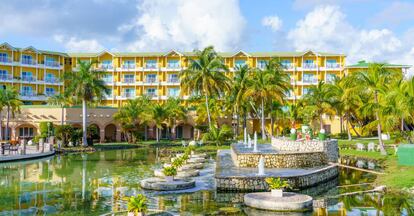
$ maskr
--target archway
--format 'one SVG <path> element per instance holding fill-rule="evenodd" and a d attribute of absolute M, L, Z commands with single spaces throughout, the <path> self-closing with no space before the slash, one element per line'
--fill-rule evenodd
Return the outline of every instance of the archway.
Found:
<path fill-rule="evenodd" d="M 37 129 L 34 125 L 25 123 L 27 124 L 18 125 L 20 126 L 16 127 L 16 135 L 17 139 L 25 139 L 29 140 L 34 138 L 37 134 Z"/>
<path fill-rule="evenodd" d="M 181 124 L 177 126 L 175 130 L 175 135 L 176 139 L 193 139 L 194 135 L 194 127 L 192 125 L 188 124 Z"/>
<path fill-rule="evenodd" d="M 115 125 L 113 124 L 109 124 L 105 127 L 104 131 L 105 129 L 105 141 L 108 142 L 112 142 L 116 141 L 117 129 Z"/>

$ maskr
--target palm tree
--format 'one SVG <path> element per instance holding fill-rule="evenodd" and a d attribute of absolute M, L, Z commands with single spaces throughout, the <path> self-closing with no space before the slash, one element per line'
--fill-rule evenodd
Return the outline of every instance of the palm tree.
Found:
<path fill-rule="evenodd" d="M 0 93 L 1 94 L 1 98 L 4 99 L 4 106 L 6 106 L 7 112 L 7 118 L 6 122 L 5 135 L 7 137 L 6 141 L 10 139 L 9 133 L 9 129 L 10 115 L 14 115 L 16 112 L 20 112 L 20 107 L 22 104 L 21 100 L 19 99 L 19 95 L 18 91 L 13 88 L 5 88 L 7 89 L 2 89 Z"/>
<path fill-rule="evenodd" d="M 136 135 L 140 127 L 151 119 L 150 112 L 150 98 L 143 96 L 145 97 L 140 97 L 132 100 L 128 100 L 126 104 L 119 109 L 117 113 L 114 114 L 114 120 L 119 123 L 122 129 L 125 133 L 127 137 L 129 142 L 136 142 Z"/>
<path fill-rule="evenodd" d="M 231 138 L 232 136 L 232 132 L 230 126 L 229 126 L 225 124 L 218 128 L 213 125 L 210 129 L 210 131 L 204 134 L 203 139 L 205 141 L 212 141 L 216 143 L 216 147 L 224 143 L 223 142 Z"/>
<path fill-rule="evenodd" d="M 174 138 L 175 138 L 175 130 L 177 122 L 181 120 L 185 120 L 187 111 L 185 107 L 181 105 L 181 100 L 177 98 L 169 98 L 166 103 L 165 106 L 167 110 L 168 114 L 167 115 L 168 125 L 171 129 L 171 132 Z"/>
<path fill-rule="evenodd" d="M 384 88 L 394 80 L 399 77 L 401 77 L 401 74 L 393 73 L 385 67 L 385 64 L 373 63 L 368 65 L 368 70 L 355 73 L 354 79 L 362 92 L 366 91 L 367 93 L 371 94 L 373 98 L 373 102 L 365 104 L 367 112 L 373 111 L 375 114 L 379 144 L 382 155 L 387 155 L 382 138 L 381 139 L 382 130 L 382 126 L 380 116 L 380 94 L 384 94 Z"/>
<path fill-rule="evenodd" d="M 152 115 L 151 117 L 156 128 L 156 136 L 157 144 L 160 140 L 160 129 L 163 129 L 162 124 L 166 121 L 168 113 L 167 107 L 165 105 L 156 103 L 152 108 Z"/>
<path fill-rule="evenodd" d="M 60 106 L 61 110 L 61 125 L 64 125 L 64 107 L 69 104 L 69 100 L 70 98 L 66 96 L 67 95 L 60 93 L 62 94 L 56 94 L 48 98 L 47 103 L 51 105 L 55 105 Z"/>
<path fill-rule="evenodd" d="M 236 121 L 236 136 L 240 135 L 239 134 L 239 125 L 241 112 L 245 107 L 246 101 L 243 95 L 245 92 L 247 88 L 247 84 L 251 71 L 251 69 L 247 64 L 242 66 L 237 66 L 235 71 L 234 72 L 233 82 L 231 94 L 229 98 L 231 98 L 230 102 L 234 109 L 236 116 L 237 120 Z"/>
<path fill-rule="evenodd" d="M 93 66 L 98 63 L 97 61 L 85 62 L 79 60 L 78 63 L 79 67 L 78 71 L 74 72 L 66 72 L 64 75 L 64 79 L 70 81 L 66 87 L 66 92 L 69 96 L 73 96 L 76 102 L 82 102 L 82 114 L 83 136 L 82 141 L 84 146 L 87 146 L 87 109 L 88 103 L 91 103 L 97 100 L 100 101 L 104 95 L 109 94 L 109 89 L 105 85 L 104 81 L 101 78 L 102 71 L 94 71 Z"/>
<path fill-rule="evenodd" d="M 277 101 L 282 104 L 284 103 L 284 98 L 286 94 L 290 89 L 290 80 L 288 75 L 284 71 L 283 67 L 280 62 L 276 59 L 271 59 L 265 66 L 265 70 L 257 70 L 249 77 L 247 90 L 244 92 L 243 97 L 244 99 L 251 98 L 256 101 L 257 104 L 260 104 L 261 121 L 262 139 L 266 139 L 265 128 L 265 103 L 273 102 L 273 100 Z"/>
<path fill-rule="evenodd" d="M 2 123 L 3 118 L 2 113 L 3 115 L 3 109 L 5 106 L 6 100 L 4 92 L 3 94 L 4 88 L 0 88 L 0 140 L 3 140 L 3 121 Z"/>
<path fill-rule="evenodd" d="M 323 114 L 327 114 L 332 113 L 331 98 L 331 92 L 327 85 L 322 81 L 319 81 L 318 85 L 309 87 L 309 91 L 308 94 L 304 95 L 303 100 L 307 106 L 312 106 L 316 108 L 315 111 L 315 115 L 319 120 L 320 125 L 320 129 L 323 129 Z"/>
<path fill-rule="evenodd" d="M 224 92 L 230 90 L 230 81 L 224 72 L 229 71 L 223 60 L 216 52 L 212 46 L 210 46 L 201 51 L 196 51 L 196 59 L 189 59 L 190 63 L 187 70 L 183 70 L 180 74 L 181 84 L 183 92 L 189 92 L 193 91 L 194 93 L 203 95 L 205 100 L 205 104 L 207 112 L 208 123 L 211 128 L 211 114 L 209 109 L 209 105 L 208 101 L 210 97 L 215 96 L 219 96 Z"/>

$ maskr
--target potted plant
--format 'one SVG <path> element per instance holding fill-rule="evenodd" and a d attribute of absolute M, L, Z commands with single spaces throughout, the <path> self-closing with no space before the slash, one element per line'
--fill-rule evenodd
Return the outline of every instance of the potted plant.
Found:
<path fill-rule="evenodd" d="M 163 172 L 164 176 L 165 174 L 165 179 L 167 182 L 171 182 L 174 181 L 174 177 L 177 173 L 177 171 L 175 167 L 174 166 L 170 166 L 168 167 L 164 167 Z"/>
<path fill-rule="evenodd" d="M 147 198 L 142 194 L 138 194 L 138 195 L 134 197 L 135 196 L 130 197 L 128 203 L 128 216 L 144 216 L 146 211 L 147 211 Z"/>
<path fill-rule="evenodd" d="M 182 157 L 181 157 L 174 159 L 172 163 L 172 166 L 176 168 L 182 167 L 185 161 Z"/>
<path fill-rule="evenodd" d="M 285 180 L 281 180 L 280 177 L 278 178 L 266 178 L 265 180 L 271 190 L 271 195 L 275 197 L 283 197 L 283 189 L 286 188 L 290 188 L 289 182 Z"/>

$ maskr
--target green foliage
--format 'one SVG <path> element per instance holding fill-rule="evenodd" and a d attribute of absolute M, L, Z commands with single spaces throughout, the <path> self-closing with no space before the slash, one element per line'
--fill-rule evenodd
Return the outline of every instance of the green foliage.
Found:
<path fill-rule="evenodd" d="M 61 126 L 57 126 L 55 131 L 55 135 L 57 139 L 62 141 L 63 146 L 66 147 L 74 133 L 74 128 L 70 125 L 59 125 Z"/>
<path fill-rule="evenodd" d="M 40 122 L 39 125 L 40 130 L 40 134 L 41 134 L 43 138 L 45 138 L 49 135 L 53 135 L 54 133 L 54 126 L 52 122 Z"/>
<path fill-rule="evenodd" d="M 287 180 L 281 180 L 280 176 L 279 178 L 275 178 L 271 177 L 273 178 L 266 178 L 265 180 L 268 185 L 270 189 L 279 189 L 290 188 L 290 186 Z"/>
<path fill-rule="evenodd" d="M 163 174 L 166 176 L 175 176 L 177 174 L 177 170 L 174 166 L 170 166 L 168 167 L 164 167 L 163 170 Z"/>
<path fill-rule="evenodd" d="M 148 201 L 146 197 L 142 194 L 138 194 L 138 195 L 134 197 L 135 196 L 130 197 L 128 203 L 128 212 L 131 212 L 135 214 L 140 213 L 144 213 L 147 211 L 148 207 L 147 202 L 148 204 Z"/>
<path fill-rule="evenodd" d="M 230 126 L 226 125 L 222 125 L 221 128 L 217 128 L 216 126 L 213 126 L 209 129 L 211 130 L 203 135 L 203 140 L 206 141 L 211 141 L 215 142 L 217 146 L 219 146 L 223 144 L 226 141 L 232 138 L 233 134 L 233 132 Z"/>
<path fill-rule="evenodd" d="M 182 167 L 185 161 L 184 157 L 183 159 L 184 154 L 182 157 L 176 158 L 173 160 L 172 165 L 173 167 L 178 168 Z"/>
<path fill-rule="evenodd" d="M 95 125 L 89 125 L 87 128 L 87 137 L 93 139 L 98 139 L 100 135 L 98 127 Z"/>

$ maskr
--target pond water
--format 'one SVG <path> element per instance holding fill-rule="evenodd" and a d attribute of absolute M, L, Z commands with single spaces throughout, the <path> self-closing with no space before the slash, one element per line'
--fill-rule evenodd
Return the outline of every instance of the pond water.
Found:
<path fill-rule="evenodd" d="M 181 194 L 172 194 L 143 191 L 139 186 L 140 180 L 153 176 L 153 169 L 161 167 L 162 161 L 168 161 L 170 155 L 168 149 L 141 148 L 139 149 L 111 150 L 80 154 L 59 155 L 34 161 L 27 161 L 12 163 L 0 164 L 0 215 L 98 215 L 125 210 L 126 202 L 124 197 L 143 193 L 149 197 L 151 209 L 165 210 L 180 215 L 222 215 L 226 206 L 228 210 L 242 210 L 237 215 L 278 215 L 259 211 L 245 207 L 241 204 L 243 193 L 217 193 L 214 188 L 214 160 L 210 163 L 197 180 L 197 188 Z M 409 197 L 399 194 L 387 194 L 382 196 L 376 194 L 336 197 L 340 193 L 371 189 L 372 185 L 360 183 L 370 183 L 375 179 L 375 175 L 348 169 L 341 169 L 339 179 L 324 184 L 319 187 L 303 191 L 317 198 L 329 197 L 327 209 L 319 209 L 312 213 L 301 213 L 292 215 L 377 215 L 377 211 L 382 210 L 381 215 L 409 215 L 406 209 L 410 208 L 413 204 Z M 349 160 L 348 163 L 356 165 L 357 160 Z M 344 185 L 361 184 L 361 185 L 349 187 Z"/>

